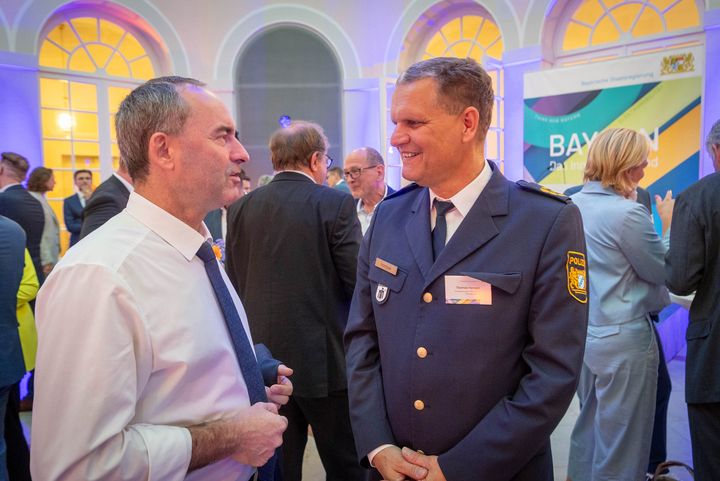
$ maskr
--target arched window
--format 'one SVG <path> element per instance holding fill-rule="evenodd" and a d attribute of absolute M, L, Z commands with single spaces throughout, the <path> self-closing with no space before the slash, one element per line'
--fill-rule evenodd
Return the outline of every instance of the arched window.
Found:
<path fill-rule="evenodd" d="M 146 38 L 139 29 L 124 27 L 117 21 L 81 13 L 75 16 L 68 12 L 59 14 L 47 24 L 39 51 L 41 115 L 44 165 L 54 170 L 57 183 L 53 192 L 49 193 L 48 200 L 58 216 L 62 220 L 62 200 L 74 193 L 73 172 L 79 169 L 92 170 L 94 186 L 100 183 L 101 173 L 107 174 L 117 167 L 119 157 L 114 126 L 114 115 L 122 99 L 137 85 L 155 76 L 157 71 Z M 62 235 L 63 249 L 67 244 L 67 235 Z"/>
<path fill-rule="evenodd" d="M 503 169 L 504 153 L 503 145 L 504 135 L 504 111 L 503 71 L 501 61 L 504 49 L 501 31 L 490 14 L 477 4 L 455 4 L 450 7 L 437 11 L 430 9 L 418 20 L 410 35 L 405 40 L 403 51 L 407 53 L 400 57 L 400 65 L 403 70 L 416 61 L 443 56 L 462 58 L 472 58 L 481 63 L 493 80 L 493 88 L 496 100 L 491 123 L 486 140 L 486 157 L 498 163 Z"/>
<path fill-rule="evenodd" d="M 623 56 L 647 53 L 668 48 L 684 47 L 702 43 L 700 13 L 703 7 L 695 0 L 582 0 L 569 3 L 561 20 L 554 42 L 554 50 L 558 65 L 571 65 L 593 61 L 599 61 Z"/>

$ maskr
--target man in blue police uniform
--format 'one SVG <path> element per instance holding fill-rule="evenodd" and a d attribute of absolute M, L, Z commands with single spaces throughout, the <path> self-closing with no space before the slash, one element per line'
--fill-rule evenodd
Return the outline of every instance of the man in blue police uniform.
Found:
<path fill-rule="evenodd" d="M 360 250 L 357 282 L 345 337 L 348 371 L 351 420 L 361 463 L 373 466 L 385 480 L 415 479 L 461 481 L 551 481 L 553 476 L 550 435 L 573 398 L 583 357 L 587 318 L 587 275 L 583 229 L 579 211 L 566 197 L 533 184 L 508 182 L 494 164 L 484 159 L 484 144 L 494 101 L 490 77 L 474 60 L 439 58 L 414 64 L 398 79 L 390 111 L 395 128 L 391 141 L 401 154 L 404 178 L 416 182 L 391 196 L 378 206 Z"/>

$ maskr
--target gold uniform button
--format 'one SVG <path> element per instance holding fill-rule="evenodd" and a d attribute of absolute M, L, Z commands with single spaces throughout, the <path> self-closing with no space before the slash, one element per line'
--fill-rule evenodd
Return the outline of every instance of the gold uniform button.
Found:
<path fill-rule="evenodd" d="M 423 401 L 421 400 L 417 400 L 414 402 L 414 406 L 416 410 L 421 411 L 423 410 L 425 406 Z"/>
<path fill-rule="evenodd" d="M 428 292 L 427 292 L 423 294 L 423 298 L 424 302 L 428 303 L 432 302 L 433 298 L 432 294 Z"/>
<path fill-rule="evenodd" d="M 419 347 L 416 351 L 418 357 L 422 359 L 426 358 L 428 353 L 427 349 L 424 347 Z"/>

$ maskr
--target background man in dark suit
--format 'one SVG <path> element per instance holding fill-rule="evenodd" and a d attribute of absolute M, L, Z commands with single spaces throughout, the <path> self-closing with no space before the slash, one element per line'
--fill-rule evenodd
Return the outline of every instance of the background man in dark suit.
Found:
<path fill-rule="evenodd" d="M 404 178 L 417 182 L 386 198 L 377 208 L 361 246 L 356 287 L 345 336 L 352 426 L 362 463 L 374 465 L 385 480 L 414 479 L 464 481 L 551 481 L 553 477 L 550 436 L 574 395 L 583 358 L 587 320 L 587 276 L 584 237 L 580 213 L 568 198 L 525 182 L 510 183 L 484 155 L 484 144 L 494 102 L 491 78 L 473 59 L 437 58 L 414 64 L 399 79 L 393 96 L 391 114 L 395 128 L 390 142 L 401 152 Z"/>
<path fill-rule="evenodd" d="M 716 172 L 703 178 L 677 196 L 675 202 L 670 233 L 670 247 L 666 257 L 667 287 L 677 295 L 686 295 L 696 291 L 690 310 L 690 323 L 687 329 L 686 396 L 696 481 L 717 481 L 720 477 L 720 306 L 718 300 L 720 296 L 720 120 L 711 127 L 706 144 L 713 161 Z M 659 210 L 662 203 L 656 196 Z"/>
<path fill-rule="evenodd" d="M 23 275 L 25 244 L 25 234 L 22 228 L 15 222 L 6 217 L 0 215 L 0 273 L 2 273 L 2 282 L 0 282 L 0 480 L 5 481 L 9 478 L 6 467 L 6 449 L 4 426 L 5 412 L 11 388 L 20 381 L 25 373 L 25 368 L 18 330 L 18 323 L 16 315 L 17 293 Z"/>
<path fill-rule="evenodd" d="M 385 183 L 385 167 L 383 158 L 378 151 L 371 147 L 362 147 L 351 152 L 345 159 L 343 175 L 346 180 L 352 195 L 357 201 L 357 213 L 363 234 L 367 231 L 375 209 L 378 203 L 395 191 Z"/>
<path fill-rule="evenodd" d="M 41 285 L 44 279 L 40 255 L 40 246 L 44 225 L 44 214 L 42 206 L 20 183 L 24 181 L 30 165 L 25 157 L 15 153 L 3 152 L 0 162 L 0 214 L 12 219 L 22 227 L 26 235 L 26 246 L 33 261 L 38 279 Z"/>
<path fill-rule="evenodd" d="M 83 216 L 83 212 L 87 201 L 92 193 L 92 171 L 83 169 L 74 172 L 74 183 L 77 188 L 78 192 L 64 199 L 63 208 L 63 215 L 66 228 L 71 235 L 69 245 L 73 246 L 80 238 Z"/>
<path fill-rule="evenodd" d="M 133 185 L 132 180 L 123 161 L 121 159 L 119 169 L 97 187 L 88 201 L 85 207 L 80 235 L 80 239 L 85 237 L 123 210 L 127 205 L 130 193 L 133 189 Z"/>
<path fill-rule="evenodd" d="M 269 346 L 274 356 L 294 368 L 295 396 L 279 411 L 288 418 L 289 426 L 284 436 L 283 453 L 285 481 L 301 480 L 303 454 L 310 423 L 328 480 L 345 481 L 364 479 L 365 472 L 358 464 L 348 416 L 348 405 L 342 336 L 355 281 L 357 254 L 361 235 L 352 197 L 345 193 L 323 186 L 330 160 L 327 154 L 328 142 L 320 127 L 312 123 L 297 121 L 285 129 L 280 129 L 271 136 L 270 145 L 273 168 L 279 172 L 268 185 L 245 196 L 229 207 L 226 269 L 247 311 L 253 339 Z"/>

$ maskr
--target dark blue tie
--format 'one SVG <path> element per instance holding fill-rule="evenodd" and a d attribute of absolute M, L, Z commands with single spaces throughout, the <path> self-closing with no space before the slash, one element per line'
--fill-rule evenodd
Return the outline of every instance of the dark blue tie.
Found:
<path fill-rule="evenodd" d="M 217 259 L 211 245 L 207 242 L 203 242 L 196 255 L 204 262 L 205 269 L 214 291 L 224 316 L 240 368 L 247 387 L 251 406 L 258 402 L 267 402 L 267 397 L 261 372 L 239 315 L 226 284 L 221 275 Z M 273 457 L 263 466 L 258 469 L 258 481 L 279 481 L 281 477 L 277 460 L 279 448 Z"/>
<path fill-rule="evenodd" d="M 433 204 L 436 210 L 436 223 L 432 233 L 433 260 L 436 260 L 446 244 L 447 230 L 446 213 L 455 206 L 449 201 L 441 201 L 436 198 L 433 202 Z"/>
<path fill-rule="evenodd" d="M 211 246 L 207 241 L 203 243 L 196 254 L 203 262 L 208 276 L 225 319 L 236 354 L 240 369 L 247 387 L 251 405 L 260 402 L 266 402 L 267 398 L 261 372 L 239 315 L 226 284 L 222 278 L 216 256 Z"/>

